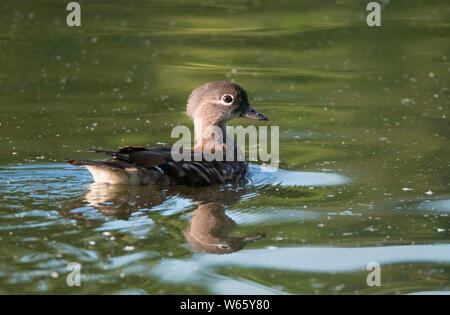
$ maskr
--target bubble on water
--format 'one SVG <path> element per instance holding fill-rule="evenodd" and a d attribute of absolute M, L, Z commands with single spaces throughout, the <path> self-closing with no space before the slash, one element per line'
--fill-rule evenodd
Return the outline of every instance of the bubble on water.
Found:
<path fill-rule="evenodd" d="M 402 99 L 401 100 L 401 104 L 406 105 L 410 105 L 408 104 L 412 103 L 414 102 L 409 98 L 404 98 Z"/>

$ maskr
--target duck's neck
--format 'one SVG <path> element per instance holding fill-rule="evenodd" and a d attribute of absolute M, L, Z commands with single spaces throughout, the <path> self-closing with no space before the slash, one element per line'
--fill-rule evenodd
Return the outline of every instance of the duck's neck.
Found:
<path fill-rule="evenodd" d="M 206 121 L 200 118 L 195 118 L 194 121 L 195 143 L 196 147 L 201 145 L 202 146 L 206 144 L 214 142 L 218 144 L 234 145 L 234 141 L 232 137 L 227 133 L 227 127 L 228 123 L 227 121 L 213 122 Z"/>

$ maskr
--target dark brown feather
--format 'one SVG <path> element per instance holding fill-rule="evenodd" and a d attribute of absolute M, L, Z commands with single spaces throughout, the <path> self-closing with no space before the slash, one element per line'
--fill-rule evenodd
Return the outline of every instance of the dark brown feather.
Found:
<path fill-rule="evenodd" d="M 67 160 L 67 162 L 73 165 L 96 165 L 100 166 L 124 169 L 128 167 L 136 167 L 146 169 L 161 169 L 172 185 L 205 186 L 215 184 L 223 184 L 237 181 L 245 177 L 248 170 L 247 162 L 243 161 L 208 161 L 203 158 L 201 161 L 194 161 L 194 151 L 191 151 L 191 161 L 174 161 L 171 152 L 171 146 L 165 146 L 148 148 L 132 146 L 119 148 L 117 152 L 98 149 L 85 150 L 88 152 L 105 153 L 109 155 L 113 155 L 115 159 L 119 159 L 120 161 L 111 160 L 105 161 L 73 160 Z"/>

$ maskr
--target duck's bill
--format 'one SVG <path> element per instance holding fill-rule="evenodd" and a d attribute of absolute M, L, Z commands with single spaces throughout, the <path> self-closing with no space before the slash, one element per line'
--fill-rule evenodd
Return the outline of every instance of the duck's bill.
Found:
<path fill-rule="evenodd" d="M 243 117 L 252 119 L 259 120 L 269 121 L 269 118 L 251 107 L 249 107 L 248 111 L 240 115 Z"/>

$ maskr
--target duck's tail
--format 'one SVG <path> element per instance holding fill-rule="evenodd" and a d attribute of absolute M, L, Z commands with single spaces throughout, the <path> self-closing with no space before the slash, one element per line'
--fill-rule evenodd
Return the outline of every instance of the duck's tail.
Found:
<path fill-rule="evenodd" d="M 150 184 L 163 183 L 167 180 L 162 172 L 160 172 L 152 166 L 158 165 L 159 160 L 151 159 L 146 159 L 148 163 L 144 163 L 141 165 L 130 159 L 130 153 L 146 150 L 142 147 L 120 147 L 118 151 L 112 151 L 101 149 L 91 149 L 79 150 L 79 152 L 88 152 L 105 154 L 113 157 L 113 159 L 104 161 L 80 160 L 69 159 L 65 161 L 72 165 L 79 166 L 83 166 L 88 169 L 94 178 L 94 181 L 98 183 L 123 184 Z"/>
<path fill-rule="evenodd" d="M 124 184 L 141 184 L 142 182 L 141 178 L 139 175 L 139 170 L 135 167 L 127 162 L 115 160 L 103 161 L 81 160 L 66 160 L 66 162 L 72 165 L 77 166 L 83 166 L 90 171 L 96 184 L 97 183 Z"/>

